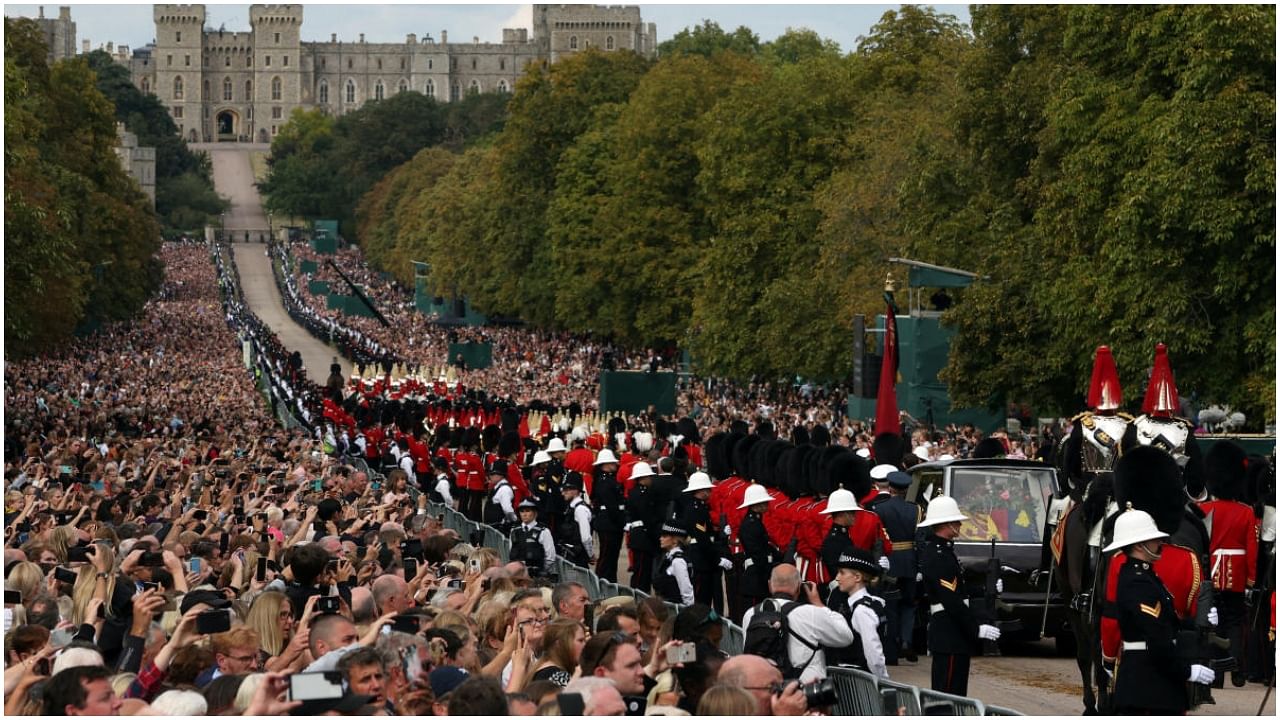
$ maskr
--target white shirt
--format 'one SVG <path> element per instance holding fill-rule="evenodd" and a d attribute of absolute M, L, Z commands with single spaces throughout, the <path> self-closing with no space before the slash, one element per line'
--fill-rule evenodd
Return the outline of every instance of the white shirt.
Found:
<path fill-rule="evenodd" d="M 450 483 L 446 474 L 441 473 L 437 478 L 435 490 L 443 499 L 446 507 L 453 508 L 453 501 L 450 491 Z"/>
<path fill-rule="evenodd" d="M 538 540 L 544 551 L 544 572 L 550 573 L 554 571 L 555 563 L 557 555 L 552 537 L 549 529 L 543 527 L 539 535 Z M 534 522 L 521 524 L 525 531 L 532 530 L 537 524 L 536 519 Z"/>
<path fill-rule="evenodd" d="M 813 645 L 819 645 L 816 652 L 789 634 L 787 645 L 789 658 L 794 668 L 804 666 L 799 681 L 803 684 L 828 677 L 824 653 L 821 646 L 848 647 L 854 640 L 853 631 L 842 615 L 825 607 L 804 603 L 786 616 L 791 631 Z M 754 613 L 755 606 L 746 611 L 742 624 L 743 629 L 748 626 Z M 773 599 L 778 605 L 779 610 L 789 601 L 782 599 Z"/>
<path fill-rule="evenodd" d="M 868 671 L 877 676 L 883 678 L 889 677 L 886 667 L 882 644 L 878 633 L 879 617 L 873 609 L 864 604 L 854 610 L 851 620 L 852 628 L 861 642 L 863 654 L 868 666 Z M 869 595 L 865 588 L 861 588 L 847 598 L 848 605 L 852 607 L 858 600 Z"/>
<path fill-rule="evenodd" d="M 504 518 L 511 520 L 515 519 L 516 514 L 512 504 L 514 499 L 514 492 L 510 484 L 505 482 L 495 487 L 493 495 L 492 502 L 500 506 L 504 514 Z"/>
<path fill-rule="evenodd" d="M 590 557 L 594 555 L 592 530 L 591 526 L 592 514 L 590 509 L 580 497 L 574 500 L 571 506 L 574 508 L 573 516 L 578 527 L 582 545 L 585 550 L 587 556 Z"/>
<path fill-rule="evenodd" d="M 694 605 L 694 590 L 690 578 L 687 563 L 683 556 L 672 560 L 666 572 L 676 580 L 681 597 L 681 603 L 685 605 Z M 674 548 L 666 553 L 669 558 L 681 548 Z"/>

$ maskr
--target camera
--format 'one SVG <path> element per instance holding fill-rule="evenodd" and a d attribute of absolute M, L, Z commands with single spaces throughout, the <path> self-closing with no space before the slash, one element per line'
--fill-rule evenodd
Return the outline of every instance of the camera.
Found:
<path fill-rule="evenodd" d="M 834 679 L 824 678 L 812 682 L 806 685 L 801 685 L 800 688 L 804 695 L 808 708 L 813 709 L 835 705 L 837 701 Z M 782 695 L 790 681 L 773 684 L 773 692 L 777 695 Z"/>
<path fill-rule="evenodd" d="M 341 611 L 341 601 L 339 596 L 325 596 L 319 598 L 316 602 L 315 609 L 318 614 L 339 614 Z"/>

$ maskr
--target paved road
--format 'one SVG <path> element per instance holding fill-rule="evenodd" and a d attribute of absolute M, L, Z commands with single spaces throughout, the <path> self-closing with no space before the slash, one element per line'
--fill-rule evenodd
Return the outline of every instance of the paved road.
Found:
<path fill-rule="evenodd" d="M 290 349 L 300 351 L 309 377 L 315 382 L 323 385 L 329 373 L 329 366 L 336 357 L 346 378 L 351 374 L 351 364 L 330 346 L 317 340 L 285 313 L 279 291 L 275 284 L 263 244 L 234 243 L 234 255 L 246 301 L 259 318 L 275 331 L 282 343 Z M 213 144 L 197 146 L 211 155 L 215 186 L 218 192 L 231 200 L 232 204 L 225 217 L 226 229 L 263 229 L 268 224 L 256 189 L 249 159 L 250 152 L 267 150 L 267 145 L 233 144 Z"/>

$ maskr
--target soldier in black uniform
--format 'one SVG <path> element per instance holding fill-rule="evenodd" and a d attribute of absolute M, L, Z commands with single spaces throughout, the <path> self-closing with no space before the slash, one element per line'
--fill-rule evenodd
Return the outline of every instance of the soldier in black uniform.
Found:
<path fill-rule="evenodd" d="M 824 539 L 819 552 L 822 564 L 819 587 L 820 593 L 827 593 L 827 603 L 829 607 L 836 607 L 844 602 L 845 596 L 834 583 L 839 569 L 839 558 L 843 555 L 849 555 L 855 546 L 849 535 L 849 529 L 853 522 L 854 513 L 861 511 L 852 492 L 844 489 L 838 489 L 829 496 L 827 508 L 821 512 L 832 516 L 832 527 Z"/>
<path fill-rule="evenodd" d="M 709 499 L 713 485 L 707 473 L 695 472 L 690 477 L 686 488 L 678 500 L 677 516 L 682 526 L 688 528 L 690 538 L 686 553 L 693 569 L 693 579 L 696 602 L 715 608 L 719 606 L 722 611 L 723 595 L 721 587 L 721 574 L 725 566 L 733 566 L 728 560 L 728 550 L 723 533 L 718 533 L 711 521 Z"/>
<path fill-rule="evenodd" d="M 635 483 L 626 501 L 627 516 L 628 546 L 632 553 L 632 588 L 646 592 L 650 591 L 653 562 L 658 550 L 656 533 L 661 524 L 661 512 L 651 491 L 651 485 L 654 474 L 652 469 L 647 463 L 639 462 L 633 466 L 631 476 Z"/>
<path fill-rule="evenodd" d="M 971 657 L 978 648 L 979 640 L 999 640 L 1000 630 L 992 625 L 980 625 L 969 606 L 963 583 L 963 571 L 954 550 L 953 541 L 959 535 L 961 523 L 968 518 L 961 514 L 953 498 L 939 495 L 930 501 L 926 517 L 919 525 L 931 531 L 924 544 L 921 560 L 924 590 L 930 602 L 930 619 L 928 629 L 928 645 L 932 660 L 932 690 L 966 696 Z"/>
<path fill-rule="evenodd" d="M 618 461 L 611 450 L 605 449 L 600 451 L 593 464 L 594 478 L 591 500 L 595 510 L 593 520 L 600 544 L 596 573 L 600 578 L 609 582 L 617 583 L 617 565 L 626 523 L 626 510 L 622 487 L 617 478 Z"/>
<path fill-rule="evenodd" d="M 1123 645 L 1113 676 L 1113 702 L 1118 714 L 1185 714 L 1189 706 L 1185 683 L 1213 684 L 1215 671 L 1202 665 L 1188 663 L 1180 657 L 1176 642 L 1179 625 L 1172 598 L 1152 567 L 1152 563 L 1159 559 L 1161 546 L 1168 535 L 1159 530 L 1150 515 L 1143 511 L 1130 509 L 1120 515 L 1115 524 L 1114 541 L 1103 552 L 1124 551 L 1128 559 L 1119 571 L 1116 588 L 1116 608 Z"/>
<path fill-rule="evenodd" d="M 565 508 L 558 526 L 558 533 L 560 553 L 569 562 L 584 568 L 589 567 L 593 551 L 592 524 L 592 512 L 582 497 L 584 481 L 582 475 L 575 471 L 567 471 L 561 487 Z"/>
<path fill-rule="evenodd" d="M 530 490 L 539 509 L 539 517 L 555 536 L 559 535 L 558 524 L 565 511 L 565 505 L 562 496 L 559 476 L 555 475 L 551 459 L 546 451 L 538 450 L 535 454 L 526 474 Z"/>
<path fill-rule="evenodd" d="M 917 591 L 916 575 L 918 567 L 915 549 L 915 534 L 921 515 L 919 506 L 906 500 L 905 495 L 911 483 L 911 475 L 895 470 L 886 477 L 890 490 L 887 498 L 876 502 L 871 509 L 879 515 L 891 543 L 892 553 L 888 556 L 890 563 L 888 575 L 894 579 L 898 593 L 886 596 L 886 611 L 888 618 L 887 640 L 885 650 L 887 662 L 892 666 L 900 656 L 913 663 L 918 659 L 912 644 L 917 603 Z"/>
<path fill-rule="evenodd" d="M 519 561 L 524 563 L 531 577 L 539 577 L 553 572 L 556 554 L 551 532 L 543 525 L 537 521 L 538 507 L 531 499 L 524 499 L 518 507 L 521 524 L 513 529 L 510 536 L 512 545 L 509 557 L 511 561 Z"/>
<path fill-rule="evenodd" d="M 666 601 L 678 604 L 691 605 L 694 601 L 694 589 L 689 565 L 684 552 L 688 531 L 675 519 L 663 523 L 659 532 L 659 540 L 664 554 L 656 560 L 652 581 L 654 593 Z"/>
<path fill-rule="evenodd" d="M 762 485 L 752 484 L 747 489 L 739 509 L 749 509 L 741 523 L 738 537 L 743 549 L 743 574 L 739 588 L 743 609 L 754 607 L 770 596 L 768 584 L 773 567 L 780 562 L 781 552 L 770 540 L 763 522 L 762 514 L 767 510 L 772 498 Z"/>

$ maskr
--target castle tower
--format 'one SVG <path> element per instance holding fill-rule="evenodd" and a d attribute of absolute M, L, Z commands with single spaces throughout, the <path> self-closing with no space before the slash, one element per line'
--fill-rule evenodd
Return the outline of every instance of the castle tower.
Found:
<path fill-rule="evenodd" d="M 253 141 L 268 142 L 288 120 L 294 108 L 304 105 L 311 106 L 315 102 L 311 95 L 311 69 L 302 67 L 303 61 L 300 32 L 303 16 L 303 6 L 299 4 L 281 5 L 251 5 L 250 10 L 251 35 L 255 58 L 254 69 L 254 96 L 252 113 L 254 124 Z"/>
<path fill-rule="evenodd" d="M 154 84 L 151 90 L 168 109 L 184 139 L 193 142 L 207 140 L 202 136 L 203 118 L 203 29 L 205 18 L 205 5 L 158 4 L 153 6 L 153 15 L 156 27 L 155 49 L 153 53 L 154 67 Z"/>

